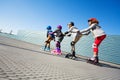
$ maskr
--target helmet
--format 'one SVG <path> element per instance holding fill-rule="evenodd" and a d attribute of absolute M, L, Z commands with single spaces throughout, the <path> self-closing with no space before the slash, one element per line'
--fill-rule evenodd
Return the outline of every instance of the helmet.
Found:
<path fill-rule="evenodd" d="M 62 26 L 60 25 L 57 26 L 58 29 L 62 29 Z"/>
<path fill-rule="evenodd" d="M 51 28 L 53 27 L 49 26 L 48 25 L 47 30 L 51 30 Z"/>
<path fill-rule="evenodd" d="M 97 19 L 95 18 L 91 18 L 87 21 L 90 22 L 91 20 L 91 23 L 99 23 Z"/>
<path fill-rule="evenodd" d="M 67 24 L 72 24 L 70 25 L 74 26 L 74 22 L 71 22 Z"/>

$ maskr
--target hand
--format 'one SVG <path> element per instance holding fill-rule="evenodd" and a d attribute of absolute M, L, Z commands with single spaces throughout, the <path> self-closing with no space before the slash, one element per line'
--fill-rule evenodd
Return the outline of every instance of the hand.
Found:
<path fill-rule="evenodd" d="M 82 35 L 89 35 L 90 33 L 90 31 L 82 33 Z"/>
<path fill-rule="evenodd" d="M 63 34 L 68 34 L 70 32 L 67 31 Z"/>

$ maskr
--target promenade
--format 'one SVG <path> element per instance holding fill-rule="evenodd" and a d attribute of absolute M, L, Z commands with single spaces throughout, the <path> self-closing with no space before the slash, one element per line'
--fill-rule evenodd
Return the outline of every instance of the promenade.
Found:
<path fill-rule="evenodd" d="M 41 50 L 39 45 L 36 45 L 21 41 L 5 37 L 1 36 L 0 37 L 0 80 L 120 80 L 120 65 L 118 65 L 102 61 L 100 61 L 101 65 L 102 66 L 98 66 L 86 63 L 84 59 L 86 58 L 82 57 L 81 57 L 77 60 L 73 60 L 64 58 L 64 53 L 62 56 L 58 56 L 50 54 L 50 52 L 46 52 Z"/>

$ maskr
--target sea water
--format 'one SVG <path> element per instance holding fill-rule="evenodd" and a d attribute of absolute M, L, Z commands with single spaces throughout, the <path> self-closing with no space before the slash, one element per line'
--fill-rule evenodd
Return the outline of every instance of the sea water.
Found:
<path fill-rule="evenodd" d="M 102 60 L 113 63 L 118 64 L 120 64 L 120 41 L 119 43 L 120 39 L 120 35 L 107 35 L 106 39 L 105 39 L 99 47 L 99 56 L 100 60 Z M 45 43 L 44 43 L 47 38 L 46 37 L 46 32 L 44 31 L 39 32 L 35 31 L 28 31 L 20 30 L 17 35 L 13 35 L 2 33 L 0 33 L 0 35 L 16 39 L 28 42 L 35 44 L 44 46 Z M 92 36 L 93 35 L 88 35 L 90 36 L 84 36 L 80 39 L 78 43 L 76 43 L 76 54 L 82 55 L 83 56 L 92 57 L 93 53 L 92 50 L 92 46 L 94 39 Z M 61 47 L 62 51 L 69 52 L 71 52 L 71 48 L 70 43 L 72 40 L 72 38 L 70 37 L 66 37 L 68 36 L 64 37 L 63 42 L 62 40 Z M 55 48 L 55 43 L 53 40 L 51 43 L 51 47 L 54 48 Z"/>

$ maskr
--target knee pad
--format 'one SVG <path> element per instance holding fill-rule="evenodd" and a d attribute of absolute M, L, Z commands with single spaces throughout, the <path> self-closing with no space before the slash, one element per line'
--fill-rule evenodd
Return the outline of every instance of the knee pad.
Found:
<path fill-rule="evenodd" d="M 60 47 L 60 42 L 58 40 L 56 43 L 56 47 Z"/>
<path fill-rule="evenodd" d="M 44 41 L 48 44 L 51 42 L 49 41 Z"/>
<path fill-rule="evenodd" d="M 93 52 L 96 52 L 95 55 L 98 55 L 98 45 L 94 43 L 93 42 L 92 49 L 93 47 Z"/>
<path fill-rule="evenodd" d="M 74 46 L 75 44 L 75 42 L 73 40 L 71 43 L 71 46 Z"/>
<path fill-rule="evenodd" d="M 97 48 L 97 44 L 93 43 L 92 48 Z"/>

